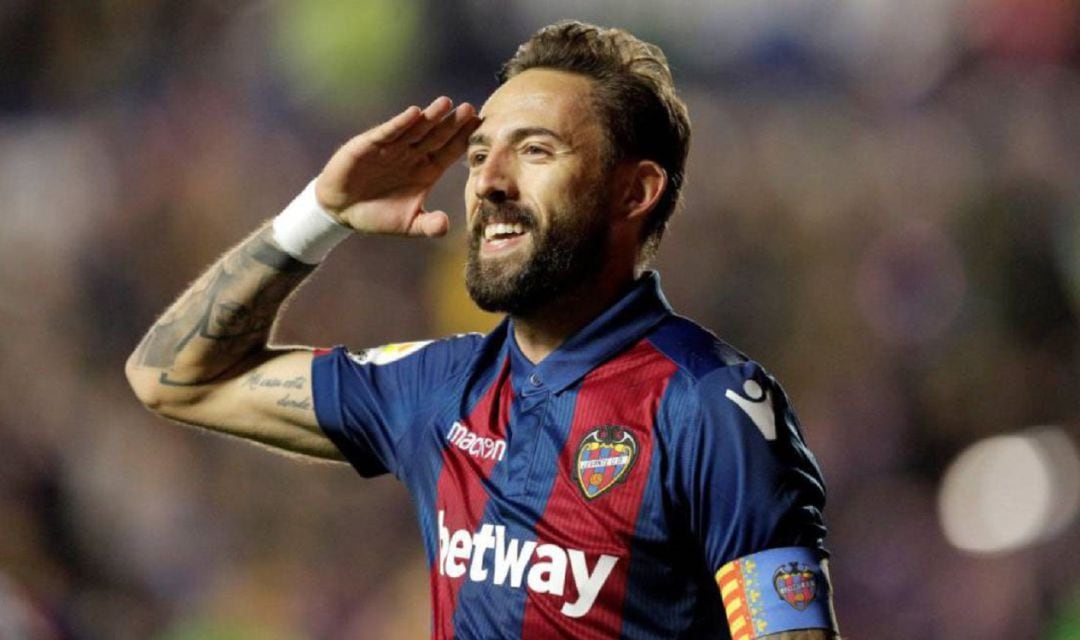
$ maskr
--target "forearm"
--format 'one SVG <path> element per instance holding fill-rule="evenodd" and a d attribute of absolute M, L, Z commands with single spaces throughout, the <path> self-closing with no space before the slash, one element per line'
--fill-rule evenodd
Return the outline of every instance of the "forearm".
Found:
<path fill-rule="evenodd" d="M 284 301 L 315 268 L 293 258 L 271 243 L 271 226 L 265 226 L 228 252 L 198 279 L 154 324 L 129 359 L 128 372 L 134 386 L 153 393 L 167 393 L 167 388 L 196 387 L 241 374 L 262 362 L 273 325 Z M 151 383 L 155 389 L 145 389 Z"/>
<path fill-rule="evenodd" d="M 469 136 L 481 122 L 469 104 L 452 111 L 450 99 L 440 98 L 423 111 L 414 106 L 347 142 L 330 160 L 317 180 L 277 217 L 279 237 L 292 254 L 315 263 L 351 229 L 373 234 L 416 236 L 444 235 L 449 221 L 444 212 L 424 212 L 423 201 L 437 178 L 464 152 Z M 217 382 L 226 376 L 234 377 L 261 363 L 275 318 L 283 302 L 313 269 L 270 243 L 273 228 L 268 224 L 220 259 L 158 320 L 128 361 L 128 375 L 136 392 L 166 388 L 190 388 Z M 148 372 L 156 373 L 154 385 L 147 384 Z M 320 202 L 316 183 L 325 195 Z M 308 249 L 320 251 L 306 257 Z"/>

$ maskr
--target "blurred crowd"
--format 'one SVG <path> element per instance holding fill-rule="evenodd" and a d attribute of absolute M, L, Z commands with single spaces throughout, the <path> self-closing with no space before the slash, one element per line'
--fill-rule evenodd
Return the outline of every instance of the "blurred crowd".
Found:
<path fill-rule="evenodd" d="M 478 103 L 494 88 L 497 65 L 534 29 L 564 16 L 623 26 L 665 47 L 694 124 L 686 207 L 675 217 L 656 264 L 673 305 L 765 364 L 785 385 L 829 482 L 829 540 L 841 630 L 850 638 L 1080 639 L 1080 532 L 1075 524 L 1048 541 L 1003 553 L 974 555 L 949 546 L 938 522 L 936 496 L 944 468 L 965 447 L 980 438 L 1046 424 L 1080 434 L 1080 24 L 1076 4 L 1059 0 L 922 0 L 906 3 L 597 1 L 582 12 L 569 2 L 466 0 L 189 0 L 44 2 L 9 0 L 0 4 L 0 443 L 0 639 L 264 639 L 415 638 L 428 634 L 427 571 L 409 497 L 391 478 L 363 481 L 346 467 L 298 460 L 156 419 L 137 404 L 123 380 L 123 361 L 156 316 L 209 262 L 292 199 L 340 142 L 405 106 L 444 94 Z M 472 309 L 461 283 L 464 245 L 460 221 L 447 241 L 353 239 L 338 250 L 294 300 L 278 331 L 280 342 L 358 347 L 492 327 L 495 319 Z M 435 190 L 430 205 L 460 214 L 464 169 L 455 167 Z"/>

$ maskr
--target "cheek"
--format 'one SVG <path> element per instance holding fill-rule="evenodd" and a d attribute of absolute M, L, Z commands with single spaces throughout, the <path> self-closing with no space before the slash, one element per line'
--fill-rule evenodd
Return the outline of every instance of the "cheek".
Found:
<path fill-rule="evenodd" d="M 473 181 L 471 177 L 465 183 L 463 196 L 465 207 L 465 219 L 467 223 L 471 224 L 478 205 L 478 200 L 473 189 Z"/>
<path fill-rule="evenodd" d="M 463 194 L 466 204 L 475 198 L 474 191 L 474 178 L 471 171 L 464 184 Z"/>
<path fill-rule="evenodd" d="M 587 212 L 579 211 L 585 204 L 595 202 L 595 195 L 600 185 L 590 172 L 582 170 L 571 174 L 560 176 L 556 179 L 550 181 L 547 187 L 548 192 L 547 203 L 550 209 L 564 215 L 577 217 Z"/>
<path fill-rule="evenodd" d="M 575 200 L 575 195 L 581 192 L 584 184 L 574 176 L 565 172 L 545 172 L 534 176 L 528 182 L 523 181 L 523 193 L 528 193 L 535 203 L 550 213 L 554 210 L 563 210 Z"/>

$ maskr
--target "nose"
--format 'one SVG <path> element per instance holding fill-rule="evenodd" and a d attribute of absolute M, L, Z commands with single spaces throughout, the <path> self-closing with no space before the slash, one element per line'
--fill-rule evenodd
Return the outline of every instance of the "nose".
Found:
<path fill-rule="evenodd" d="M 493 150 L 480 166 L 475 168 L 474 193 L 478 199 L 498 203 L 517 199 L 518 195 L 513 173 L 512 160 L 508 159 L 505 154 L 498 154 Z"/>

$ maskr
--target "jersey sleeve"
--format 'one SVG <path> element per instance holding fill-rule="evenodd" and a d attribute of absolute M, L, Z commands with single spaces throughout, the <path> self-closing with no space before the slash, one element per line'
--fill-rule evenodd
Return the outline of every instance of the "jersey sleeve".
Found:
<path fill-rule="evenodd" d="M 353 353 L 342 347 L 316 353 L 312 365 L 312 384 L 315 413 L 321 429 L 363 477 L 372 477 L 387 473 L 400 475 L 400 457 L 420 416 L 439 395 L 439 391 L 457 372 L 465 367 L 480 336 L 465 335 L 436 341 L 393 344 Z"/>
<path fill-rule="evenodd" d="M 690 428 L 680 429 L 677 489 L 685 501 L 693 535 L 700 540 L 712 572 L 728 562 L 764 550 L 782 547 L 822 549 L 825 530 L 822 513 L 826 493 L 819 467 L 804 442 L 798 422 L 780 385 L 756 363 L 747 362 L 718 369 L 698 380 L 685 416 Z"/>

